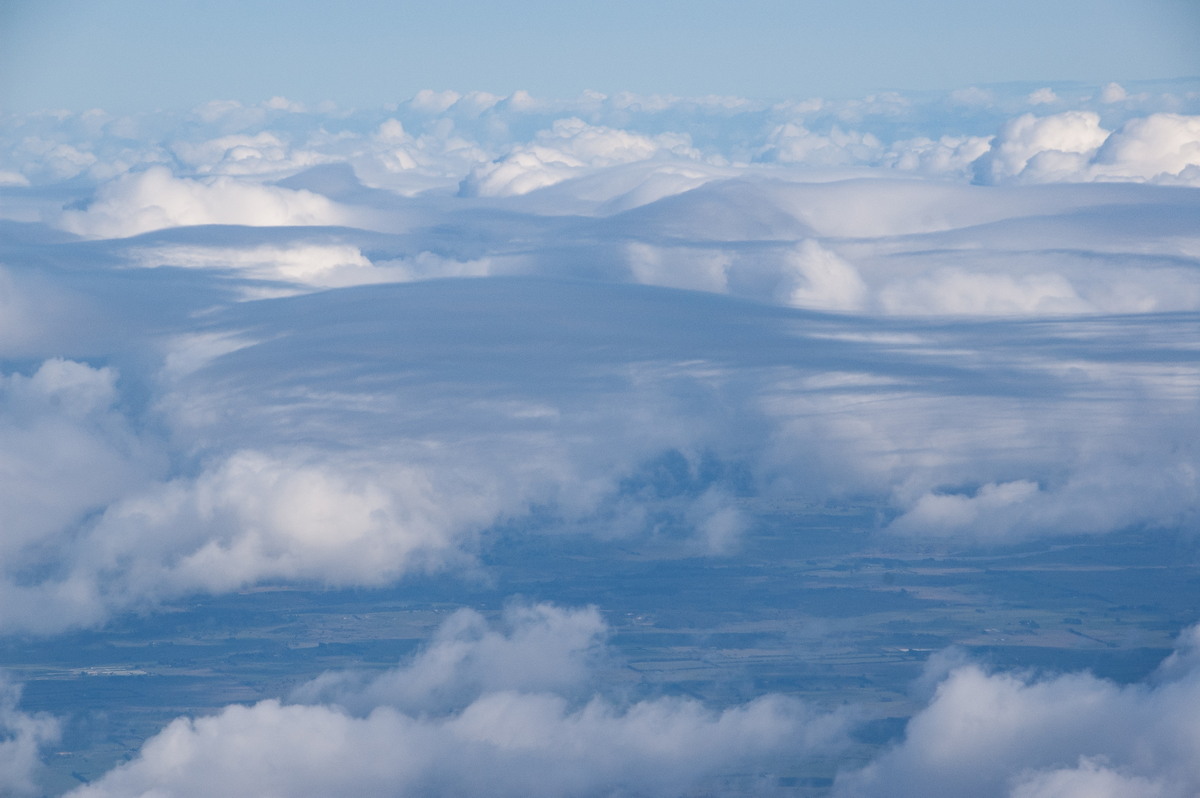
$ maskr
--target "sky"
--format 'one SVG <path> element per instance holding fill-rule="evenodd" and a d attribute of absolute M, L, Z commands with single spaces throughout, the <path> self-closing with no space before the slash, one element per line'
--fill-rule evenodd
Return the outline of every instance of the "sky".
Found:
<path fill-rule="evenodd" d="M 658 796 L 1190 798 L 1200 793 L 1200 544 L 1200 91 L 1194 3 L 858 3 L 633 3 L 422 6 L 399 3 L 9 3 L 3 6 L 0 135 L 0 795 L 133 796 Z"/>
<path fill-rule="evenodd" d="M 535 1 L 512 4 L 468 0 L 447 4 L 404 2 L 215 2 L 203 4 L 122 0 L 108 2 L 7 0 L 0 9 L 0 108 L 12 111 L 102 108 L 115 112 L 190 107 L 215 98 L 255 103 L 277 95 L 309 104 L 330 100 L 345 106 L 380 106 L 404 100 L 423 89 L 481 90 L 503 95 L 522 89 L 542 97 L 571 98 L 586 90 L 691 96 L 718 94 L 769 99 L 860 96 L 883 89 L 946 90 L 980 83 L 1142 80 L 1199 75 L 1200 8 L 1191 0 L 1019 0 L 1008 3 L 866 0 L 831 3 L 800 0 L 610 2 L 589 4 Z"/>

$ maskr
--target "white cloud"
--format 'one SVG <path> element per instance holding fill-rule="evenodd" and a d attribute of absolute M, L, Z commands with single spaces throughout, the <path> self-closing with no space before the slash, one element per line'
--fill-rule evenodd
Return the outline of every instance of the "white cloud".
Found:
<path fill-rule="evenodd" d="M 938 176 L 968 177 L 972 174 L 971 169 L 973 163 L 988 151 L 992 138 L 979 136 L 944 136 L 936 140 L 922 137 L 895 142 L 880 161 L 898 170 Z"/>
<path fill-rule="evenodd" d="M 1109 136 L 1096 154 L 1092 171 L 1098 179 L 1131 179 L 1152 180 L 1183 176 L 1189 166 L 1194 173 L 1200 166 L 1200 116 L 1186 116 L 1175 114 L 1154 114 L 1147 117 L 1134 119 Z M 1195 185 L 1200 183 L 1194 176 L 1188 183 Z"/>
<path fill-rule="evenodd" d="M 133 557 L 132 569 L 123 575 L 121 587 L 134 593 L 178 595 L 192 591 L 224 592 L 265 580 L 314 581 L 330 584 L 383 584 L 409 572 L 462 556 L 453 546 L 460 535 L 491 521 L 499 509 L 493 486 L 474 482 L 480 475 L 461 475 L 457 481 L 443 472 L 436 481 L 418 464 L 343 463 L 315 460 L 298 452 L 286 458 L 243 450 L 210 467 L 194 480 L 175 480 L 112 505 L 83 544 L 87 569 L 114 570 Z M 439 498 L 453 493 L 458 498 L 451 506 Z"/>
<path fill-rule="evenodd" d="M 757 156 L 764 161 L 822 167 L 867 164 L 875 162 L 883 155 L 884 147 L 882 142 L 872 134 L 847 131 L 835 126 L 825 135 L 814 133 L 799 123 L 789 122 L 775 128 L 767 135 L 767 143 Z"/>
<path fill-rule="evenodd" d="M 1051 88 L 1045 87 L 1034 91 L 1028 96 L 1028 102 L 1032 105 L 1044 105 L 1056 103 L 1060 101 L 1058 96 Z"/>
<path fill-rule="evenodd" d="M 608 654 L 603 645 L 609 629 L 595 608 L 565 609 L 548 604 L 528 605 L 515 604 L 507 607 L 496 629 L 479 612 L 461 609 L 443 622 L 421 652 L 405 665 L 375 675 L 351 671 L 329 672 L 295 690 L 290 699 L 302 703 L 333 703 L 363 717 L 377 707 L 385 705 L 410 714 L 459 710 L 486 694 L 505 691 L 554 693 L 572 696 L 588 685 L 593 668 L 603 663 Z"/>
<path fill-rule="evenodd" d="M 691 699 L 659 698 L 624 705 L 584 691 L 604 627 L 595 610 L 564 610 L 548 605 L 509 607 L 500 630 L 490 630 L 477 613 L 460 611 L 443 625 L 428 648 L 407 665 L 365 681 L 352 674 L 329 674 L 298 692 L 302 700 L 323 699 L 334 703 L 286 705 L 272 699 L 248 707 L 232 706 L 211 717 L 177 720 L 145 744 L 137 758 L 70 794 L 77 798 L 142 794 L 185 797 L 218 791 L 229 796 L 364 794 L 473 795 L 562 797 L 607 794 L 677 794 L 721 774 L 786 767 L 797 757 L 834 749 L 842 743 L 845 721 L 838 715 L 814 715 L 797 701 L 773 695 L 717 712 Z"/>
<path fill-rule="evenodd" d="M 1128 95 L 1125 89 L 1119 84 L 1114 82 L 1110 82 L 1103 87 L 1101 93 L 1101 101 L 1108 104 L 1121 102 L 1127 99 Z"/>
<path fill-rule="evenodd" d="M 116 372 L 107 368 L 96 369 L 73 361 L 56 359 L 44 362 L 32 375 L 0 375 L 0 504 L 5 507 L 4 535 L 0 539 L 1 570 L 7 575 L 38 563 L 28 558 L 30 553 L 50 544 L 54 549 L 68 541 L 55 539 L 58 531 L 78 525 L 84 517 L 152 478 L 162 467 L 161 454 L 133 433 L 125 417 L 117 409 Z"/>
<path fill-rule="evenodd" d="M 939 685 L 930 703 L 909 721 L 903 741 L 858 772 L 841 776 L 835 788 L 836 795 L 885 796 L 971 795 L 980 797 L 1037 798 L 1088 796 L 1183 798 L 1200 791 L 1200 763 L 1193 753 L 1200 742 L 1200 720 L 1194 710 L 1200 701 L 1200 673 L 1192 662 L 1151 684 L 1120 685 L 1082 672 L 1038 678 L 1026 673 L 990 673 L 975 664 L 955 668 Z"/>
<path fill-rule="evenodd" d="M 1068 111 L 1040 118 L 1030 114 L 1024 114 L 1006 123 L 993 141 L 989 152 L 980 158 L 976 167 L 976 179 L 985 183 L 995 183 L 1013 179 L 1028 182 L 1046 182 L 1071 178 L 1081 173 L 1092 156 L 1105 141 L 1110 132 L 1100 126 L 1100 118 L 1097 113 L 1084 111 Z"/>
<path fill-rule="evenodd" d="M 33 795 L 40 793 L 37 778 L 42 768 L 42 749 L 58 740 L 61 733 L 59 720 L 43 713 L 29 714 L 18 709 L 21 693 L 21 688 L 0 671 L 0 794 L 7 796 Z"/>
<path fill-rule="evenodd" d="M 345 224 L 351 220 L 350 214 L 326 198 L 307 191 L 297 191 L 245 182 L 226 177 L 193 180 L 176 178 L 164 167 L 153 167 L 143 172 L 123 176 L 101 186 L 95 199 L 86 210 L 65 210 L 58 223 L 65 230 L 89 237 L 126 237 L 153 230 L 186 225 L 222 224 L 260 226 Z"/>
<path fill-rule="evenodd" d="M 1200 116 L 1160 113 L 1131 119 L 1114 132 L 1100 127 L 1098 113 L 1069 111 L 1039 119 L 1028 113 L 1007 123 L 993 141 L 990 150 L 975 163 L 976 179 L 984 184 L 1010 181 L 1030 183 L 1109 181 L 1160 182 L 1194 185 L 1200 180 Z"/>
<path fill-rule="evenodd" d="M 862 308 L 867 291 L 867 287 L 854 267 L 836 254 L 826 249 L 814 240 L 809 239 L 801 243 L 788 259 L 796 279 L 794 285 L 784 296 L 786 304 L 796 307 L 835 311 L 854 311 Z"/>
<path fill-rule="evenodd" d="M 248 175 L 265 174 L 285 174 L 323 162 L 328 158 L 312 151 L 295 150 L 277 134 L 269 131 L 262 131 L 254 135 L 234 134 L 200 142 L 181 141 L 174 144 L 171 149 L 183 162 L 202 174 Z"/>
<path fill-rule="evenodd" d="M 662 158 L 699 159 L 699 155 L 686 135 L 671 133 L 648 136 L 617 129 L 590 125 L 577 118 L 555 120 L 551 129 L 542 131 L 527 145 L 519 147 L 498 161 L 476 167 L 463 182 L 461 191 L 466 195 L 504 197 L 524 194 L 563 181 L 588 169 Z"/>
<path fill-rule="evenodd" d="M 601 794 L 674 794 L 718 774 L 792 757 L 803 748 L 804 717 L 790 701 L 765 699 L 718 714 L 691 701 L 663 699 L 643 702 L 623 710 L 598 699 L 576 710 L 557 695 L 503 692 L 485 695 L 456 715 L 445 717 L 412 717 L 383 706 L 361 719 L 326 706 L 285 706 L 270 700 L 249 707 L 231 706 L 216 716 L 176 721 L 144 745 L 138 757 L 94 783 L 69 793 L 74 798 L 95 798 L 151 794 L 168 798 L 220 794 L 230 796 L 357 794 L 536 796 L 555 798 Z"/>

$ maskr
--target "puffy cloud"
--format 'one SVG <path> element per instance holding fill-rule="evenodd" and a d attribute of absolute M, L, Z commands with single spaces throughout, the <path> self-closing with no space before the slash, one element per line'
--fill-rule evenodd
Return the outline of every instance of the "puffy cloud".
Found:
<path fill-rule="evenodd" d="M 990 673 L 974 663 L 953 669 L 939 685 L 930 703 L 909 721 L 903 741 L 860 771 L 839 777 L 834 794 L 861 796 L 965 795 L 1028 798 L 1056 796 L 1153 796 L 1182 798 L 1200 791 L 1200 767 L 1194 753 L 1200 741 L 1200 723 L 1194 710 L 1200 700 L 1200 672 L 1191 661 L 1148 684 L 1121 685 L 1080 672 L 1038 678 L 1028 673 Z M 1194 629 L 1184 633 L 1186 650 L 1196 633 Z"/>
<path fill-rule="evenodd" d="M 411 714 L 449 711 L 463 708 L 485 694 L 505 691 L 550 692 L 572 696 L 587 685 L 594 669 L 609 656 L 603 644 L 609 628 L 595 608 L 572 610 L 547 604 L 529 605 L 514 604 L 508 607 L 495 628 L 477 611 L 461 609 L 441 624 L 429 642 L 408 664 L 375 675 L 351 671 L 329 672 L 295 690 L 290 699 L 302 703 L 333 703 L 363 717 L 376 707 L 386 705 Z"/>
<path fill-rule="evenodd" d="M 117 409 L 116 373 L 110 368 L 97 369 L 72 361 L 56 359 L 42 363 L 32 375 L 0 375 L 0 500 L 5 508 L 5 533 L 0 541 L 4 572 L 9 575 L 36 563 L 26 559 L 29 548 L 37 548 L 60 530 L 74 526 L 89 514 L 151 478 L 162 466 L 159 453 L 135 434 L 125 418 Z"/>
<path fill-rule="evenodd" d="M 854 311 L 862 308 L 867 291 L 867 287 L 853 266 L 815 241 L 808 239 L 799 245 L 789 259 L 797 279 L 796 284 L 785 295 L 786 304 L 797 307 L 836 311 Z"/>
<path fill-rule="evenodd" d="M 244 175 L 288 173 L 322 162 L 327 159 L 316 153 L 302 150 L 296 152 L 277 134 L 267 131 L 262 131 L 254 135 L 235 134 L 199 142 L 179 142 L 173 145 L 173 151 L 183 162 L 202 174 Z"/>
<path fill-rule="evenodd" d="M 973 163 L 987 152 L 991 141 L 990 137 L 974 136 L 943 136 L 936 140 L 926 138 L 909 139 L 894 143 L 887 154 L 882 158 L 882 162 L 898 170 L 923 174 L 959 177 L 970 177 Z"/>
<path fill-rule="evenodd" d="M 995 183 L 1015 179 L 1031 182 L 1046 182 L 1058 179 L 1069 179 L 1081 173 L 1090 158 L 1105 141 L 1110 132 L 1101 127 L 1098 113 L 1083 111 L 1067 111 L 1062 113 L 1040 118 L 1030 114 L 1024 114 L 1006 123 L 992 143 L 991 149 L 976 162 L 976 180 L 985 183 Z"/>
<path fill-rule="evenodd" d="M 1053 104 L 1060 101 L 1058 96 L 1051 88 L 1045 87 L 1032 92 L 1029 96 L 1028 100 L 1031 105 L 1040 105 Z"/>
<path fill-rule="evenodd" d="M 132 556 L 143 561 L 126 578 L 126 586 L 148 592 L 226 591 L 268 579 L 311 580 L 333 584 L 379 584 L 448 556 L 456 556 L 451 549 L 456 535 L 490 521 L 498 511 L 492 486 L 473 483 L 478 475 L 462 475 L 460 485 L 432 482 L 427 471 L 414 464 L 313 462 L 296 452 L 286 459 L 252 451 L 238 451 L 192 480 L 176 480 L 110 507 L 87 541 L 89 567 L 105 570 L 118 568 Z M 441 502 L 438 497 L 453 494 L 459 498 L 452 507 Z"/>
<path fill-rule="evenodd" d="M 1188 176 L 1184 182 L 1200 185 L 1200 116 L 1184 116 L 1176 114 L 1154 114 L 1147 117 L 1131 120 L 1109 137 L 1095 155 L 1093 170 L 1098 179 L 1138 179 L 1149 180 Z"/>
<path fill-rule="evenodd" d="M 64 230 L 90 237 L 126 237 L 153 230 L 184 225 L 228 224 L 259 226 L 344 224 L 350 221 L 350 214 L 326 198 L 303 190 L 296 191 L 240 181 L 227 177 L 194 180 L 175 178 L 165 167 L 153 167 L 143 172 L 123 176 L 101 186 L 96 197 L 86 210 L 64 210 L 58 222 Z"/>
<path fill-rule="evenodd" d="M 611 128 L 592 126 L 577 118 L 558 119 L 549 130 L 540 132 L 530 144 L 516 149 L 498 161 L 475 168 L 462 183 L 461 192 L 468 196 L 507 196 L 520 195 L 563 181 L 587 169 L 665 157 L 697 160 L 699 156 L 686 135 L 670 133 L 648 136 Z"/>
<path fill-rule="evenodd" d="M 628 704 L 579 693 L 589 677 L 587 666 L 605 629 L 595 610 L 568 611 L 547 605 L 509 608 L 500 630 L 490 630 L 477 613 L 461 610 L 443 625 L 428 648 L 408 664 L 347 689 L 348 674 L 329 674 L 297 692 L 301 701 L 322 698 L 333 703 L 284 704 L 272 699 L 249 707 L 231 706 L 213 717 L 177 720 L 145 744 L 137 758 L 70 794 L 76 798 L 144 794 L 187 796 L 219 790 L 223 795 L 286 795 L 373 794 L 560 796 L 608 794 L 676 794 L 721 774 L 784 767 L 798 756 L 837 749 L 846 724 L 839 715 L 814 715 L 799 702 L 774 695 L 716 712 L 691 699 L 651 699 Z"/>
<path fill-rule="evenodd" d="M 802 164 L 806 166 L 822 167 L 867 164 L 872 163 L 880 158 L 884 151 L 884 144 L 872 134 L 853 131 L 844 131 L 835 125 L 827 135 L 813 133 L 801 124 L 790 122 L 773 129 L 768 135 L 766 145 L 757 157 L 763 161 Z"/>
<path fill-rule="evenodd" d="M 1103 87 L 1101 93 L 1101 101 L 1105 103 L 1118 103 L 1127 99 L 1128 95 L 1125 89 L 1119 84 L 1114 82 L 1110 82 Z"/>
<path fill-rule="evenodd" d="M 12 683 L 4 673 L 0 672 L 0 794 L 7 796 L 22 796 L 40 793 L 37 778 L 43 767 L 41 757 L 43 748 L 59 739 L 61 731 L 59 720 L 43 713 L 29 714 L 18 709 L 21 693 L 19 685 Z"/>
<path fill-rule="evenodd" d="M 1039 119 L 1028 113 L 1007 123 L 993 141 L 990 150 L 975 162 L 976 181 L 987 183 L 1014 181 L 1031 183 L 1105 181 L 1171 182 L 1193 185 L 1200 179 L 1200 116 L 1160 113 L 1131 119 L 1115 132 L 1100 127 L 1098 113 L 1070 111 Z"/>
<path fill-rule="evenodd" d="M 804 716 L 791 701 L 765 699 L 723 712 L 708 711 L 692 700 L 645 701 L 623 710 L 598 699 L 574 710 L 558 695 L 491 693 L 450 717 L 412 717 L 383 706 L 364 718 L 354 718 L 331 706 L 288 706 L 269 700 L 249 707 L 230 706 L 217 716 L 176 721 L 146 744 L 137 758 L 94 783 L 68 794 L 76 798 L 154 794 L 165 797 L 210 795 L 214 789 L 228 796 L 324 796 L 333 794 L 408 795 L 580 796 L 618 793 L 675 794 L 722 773 L 791 757 L 802 748 Z"/>

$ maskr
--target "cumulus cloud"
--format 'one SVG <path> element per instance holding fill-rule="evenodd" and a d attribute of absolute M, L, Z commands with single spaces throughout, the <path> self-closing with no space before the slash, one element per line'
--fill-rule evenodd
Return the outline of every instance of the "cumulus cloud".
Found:
<path fill-rule="evenodd" d="M 530 144 L 517 148 L 499 160 L 475 168 L 462 183 L 461 192 L 468 196 L 508 196 L 519 195 L 563 181 L 587 169 L 661 158 L 699 159 L 699 154 L 691 145 L 690 138 L 684 134 L 666 133 L 650 136 L 637 134 L 622 130 L 590 125 L 577 118 L 556 120 L 550 129 L 540 132 Z"/>
<path fill-rule="evenodd" d="M 806 240 L 799 245 L 789 259 L 797 279 L 795 284 L 785 295 L 786 304 L 797 307 L 836 311 L 852 311 L 861 309 L 867 292 L 867 287 L 853 266 L 837 255 L 824 248 L 814 240 Z"/>
<path fill-rule="evenodd" d="M 1084 111 L 1068 111 L 1045 117 L 1024 114 L 1006 123 L 992 143 L 991 149 L 976 162 L 976 180 L 985 183 L 994 183 L 1015 179 L 1031 182 L 1044 182 L 1075 177 L 1081 173 L 1091 157 L 1106 140 L 1110 132 L 1100 126 L 1100 114 Z"/>
<path fill-rule="evenodd" d="M 1200 699 L 1200 673 L 1191 660 L 1150 683 L 1122 685 L 1081 672 L 1039 677 L 1025 673 L 992 673 L 973 663 L 956 668 L 940 683 L 930 703 L 909 721 L 903 741 L 862 770 L 839 777 L 834 794 L 861 796 L 967 795 L 1024 798 L 1059 796 L 1155 796 L 1181 798 L 1200 791 L 1200 767 L 1194 754 L 1200 730 L 1194 709 Z M 1183 633 L 1182 650 L 1188 650 L 1196 633 L 1194 628 Z"/>
<path fill-rule="evenodd" d="M 705 779 L 750 768 L 767 772 L 796 758 L 840 746 L 846 722 L 838 715 L 816 715 L 794 700 L 772 695 L 718 712 L 690 699 L 652 699 L 626 704 L 584 692 L 605 626 L 594 609 L 566 610 L 549 605 L 509 607 L 498 629 L 490 628 L 479 614 L 465 609 L 451 617 L 414 661 L 369 679 L 346 673 L 331 673 L 298 690 L 291 705 L 271 699 L 248 707 L 232 706 L 212 717 L 178 720 L 147 742 L 135 759 L 71 794 L 77 798 L 139 794 L 186 796 L 219 790 L 226 795 L 286 795 L 375 794 L 558 796 L 609 794 L 673 794 L 703 784 Z"/>
<path fill-rule="evenodd" d="M 1053 90 L 1047 87 L 1043 87 L 1033 92 L 1029 95 L 1028 100 L 1031 105 L 1040 105 L 1053 104 L 1059 102 L 1059 97 Z"/>
<path fill-rule="evenodd" d="M 5 533 L 0 541 L 1 568 L 10 576 L 37 562 L 28 560 L 29 551 L 53 538 L 55 532 L 79 524 L 84 517 L 154 477 L 162 468 L 161 454 L 132 430 L 126 418 L 117 408 L 116 372 L 109 368 L 93 368 L 85 364 L 59 359 L 44 362 L 29 376 L 17 373 L 0 376 L 0 501 L 5 507 Z"/>
<path fill-rule="evenodd" d="M 1114 132 L 1100 127 L 1098 113 L 1069 111 L 1041 118 L 1028 113 L 1008 122 L 992 142 L 990 150 L 975 162 L 975 179 L 986 184 L 1011 181 L 1031 183 L 1107 181 L 1157 182 L 1195 185 L 1200 178 L 1200 117 L 1161 113 L 1131 119 Z"/>
<path fill-rule="evenodd" d="M 326 198 L 303 190 L 298 191 L 239 181 L 227 176 L 198 180 L 175 178 L 165 167 L 153 167 L 142 172 L 123 176 L 102 185 L 87 210 L 64 210 L 58 222 L 62 229 L 88 237 L 126 237 L 153 230 L 184 225 L 229 224 L 257 226 L 311 225 L 333 225 L 347 223 L 351 215 Z"/>
<path fill-rule="evenodd" d="M 894 143 L 880 161 L 900 171 L 960 178 L 972 175 L 973 164 L 989 150 L 991 137 L 977 136 L 952 136 L 944 135 L 935 140 L 924 137 L 902 140 Z"/>
<path fill-rule="evenodd" d="M 269 131 L 261 131 L 253 135 L 235 134 L 197 142 L 182 141 L 173 145 L 173 151 L 180 160 L 201 174 L 247 175 L 289 173 L 326 160 L 320 155 L 311 151 L 295 150 L 277 134 Z"/>
<path fill-rule="evenodd" d="M 54 634 L 198 594 L 224 594 L 255 585 L 382 587 L 422 574 L 479 575 L 495 538 L 589 534 L 592 551 L 629 544 L 645 557 L 731 557 L 768 522 L 763 506 L 852 502 L 875 510 L 877 548 L 958 547 L 1134 531 L 1172 536 L 1195 526 L 1200 499 L 1200 384 L 1196 354 L 1200 243 L 1189 185 L 1198 179 L 1196 101 L 1105 88 L 1089 100 L 1065 88 L 781 103 L 586 93 L 573 101 L 428 91 L 388 109 L 343 114 L 284 102 L 211 104 L 183 117 L 58 114 L 0 118 L 4 226 L 0 234 L 0 503 L 0 632 Z M 329 672 L 280 699 L 177 720 L 80 795 L 296 794 L 599 795 L 720 791 L 724 775 L 743 773 L 742 791 L 787 789 L 769 777 L 838 742 L 845 723 L 775 694 L 719 709 L 688 699 L 631 699 L 599 610 L 516 605 L 494 620 L 470 609 L 453 614 L 416 655 L 389 669 Z M 1123 687 L 1091 676 L 996 673 L 947 655 L 929 667 L 930 696 L 900 743 L 836 786 L 843 794 L 1146 795 L 1173 798 L 1197 792 L 1190 719 L 1200 631 L 1192 631 L 1147 683 Z M 56 734 L 52 720 L 18 709 L 15 690 L 0 689 L 0 791 L 36 791 L 35 759 Z"/>
<path fill-rule="evenodd" d="M 1186 116 L 1175 114 L 1155 114 L 1132 120 L 1108 137 L 1095 155 L 1093 171 L 1099 179 L 1118 179 L 1169 180 L 1175 178 L 1192 185 L 1200 184 L 1200 116 Z"/>
<path fill-rule="evenodd" d="M 879 159 L 884 151 L 884 144 L 872 134 L 847 131 L 835 126 L 826 134 L 816 134 L 798 123 L 790 122 L 773 129 L 768 135 L 766 145 L 759 154 L 759 159 L 773 162 L 802 164 L 807 166 L 824 167 L 869 164 Z"/>
<path fill-rule="evenodd" d="M 594 668 L 603 664 L 608 654 L 604 645 L 608 630 L 597 608 L 567 609 L 547 604 L 528 605 L 516 604 L 509 606 L 494 627 L 476 610 L 461 609 L 443 622 L 427 644 L 409 663 L 376 675 L 352 671 L 331 671 L 293 691 L 291 700 L 302 703 L 334 703 L 358 715 L 367 715 L 375 707 L 386 705 L 411 714 L 449 711 L 463 708 L 485 694 L 504 691 L 557 693 L 571 697 L 587 686 Z"/>
<path fill-rule="evenodd" d="M 19 685 L 12 682 L 5 673 L 0 672 L 0 794 L 7 796 L 21 796 L 39 794 L 37 778 L 43 768 L 41 756 L 45 747 L 58 741 L 62 729 L 58 720 L 44 713 L 25 713 L 18 708 L 22 691 Z"/>

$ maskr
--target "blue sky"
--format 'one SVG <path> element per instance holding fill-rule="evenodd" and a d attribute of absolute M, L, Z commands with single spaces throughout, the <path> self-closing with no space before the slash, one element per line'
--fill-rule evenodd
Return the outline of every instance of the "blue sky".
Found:
<path fill-rule="evenodd" d="M 504 95 L 521 88 L 540 96 L 571 97 L 586 89 L 684 95 L 727 94 L 755 97 L 859 96 L 878 89 L 946 89 L 981 83 L 1079 81 L 1094 83 L 1178 77 L 1200 73 L 1195 43 L 1200 32 L 1200 6 L 1191 0 L 1023 0 L 1002 4 L 976 2 L 859 0 L 837 3 L 760 0 L 735 4 L 710 0 L 574 4 L 544 0 L 507 4 L 471 0 L 447 4 L 361 0 L 337 4 L 315 0 L 193 3 L 116 0 L 102 4 L 72 0 L 8 0 L 0 10 L 0 106 L 8 111 L 101 107 L 116 111 L 185 107 L 219 97 L 254 102 L 278 95 L 309 103 L 332 99 L 342 105 L 376 106 L 403 100 L 424 88 L 487 91 Z"/>

